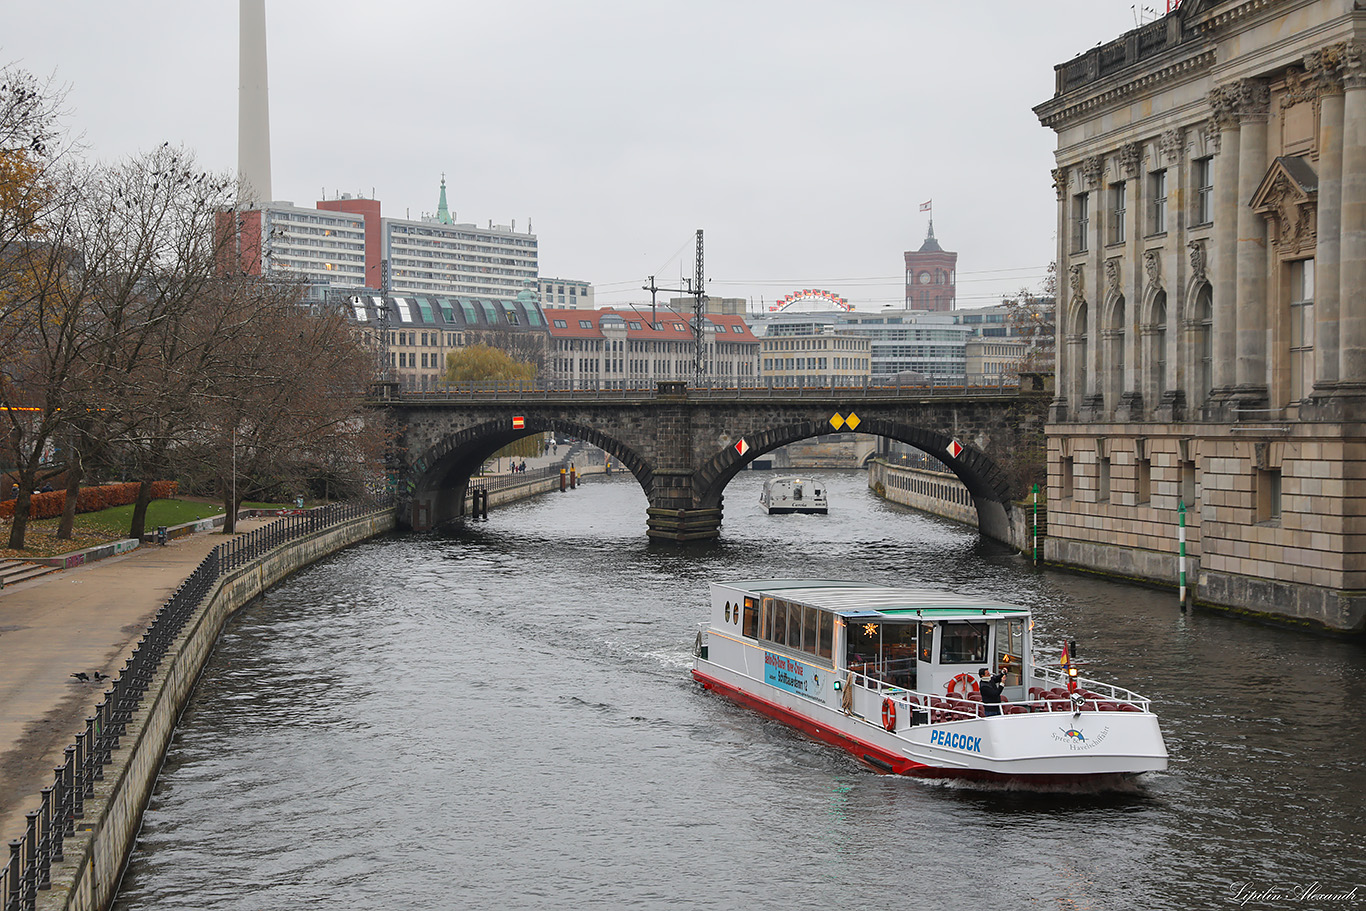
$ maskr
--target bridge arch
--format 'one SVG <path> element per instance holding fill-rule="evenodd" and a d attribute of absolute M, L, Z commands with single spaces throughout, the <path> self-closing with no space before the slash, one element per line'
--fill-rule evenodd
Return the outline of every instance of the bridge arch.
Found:
<path fill-rule="evenodd" d="M 425 528 L 438 526 L 464 515 L 470 480 L 495 452 L 517 440 L 547 432 L 577 437 L 607 452 L 636 477 L 648 495 L 653 472 L 646 462 L 634 448 L 593 426 L 572 421 L 527 416 L 521 429 L 513 430 L 508 419 L 489 420 L 446 434 L 410 463 L 409 494 L 413 502 L 423 504 L 423 514 L 413 516 L 414 527 Z"/>
<path fill-rule="evenodd" d="M 1012 494 L 1010 481 L 1005 471 L 986 453 L 971 447 L 966 448 L 956 457 L 948 455 L 952 437 L 941 432 L 892 420 L 872 418 L 863 420 L 857 432 L 896 440 L 913 446 L 940 460 L 967 488 L 978 511 L 980 532 L 1009 541 L 1008 513 Z M 758 457 L 787 444 L 830 433 L 829 424 L 816 421 L 808 421 L 770 429 L 744 438 L 750 447 L 742 457 L 733 446 L 727 446 L 712 455 L 697 473 L 702 488 L 696 493 L 701 507 L 720 509 L 725 486 Z"/>

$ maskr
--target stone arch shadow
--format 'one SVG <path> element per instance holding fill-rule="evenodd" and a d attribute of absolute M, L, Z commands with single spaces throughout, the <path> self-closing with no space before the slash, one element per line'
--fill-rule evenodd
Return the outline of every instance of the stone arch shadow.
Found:
<path fill-rule="evenodd" d="M 648 495 L 654 472 L 635 449 L 591 426 L 548 416 L 527 414 L 523 429 L 512 430 L 507 419 L 480 422 L 446 436 L 409 463 L 410 486 L 408 496 L 411 502 L 407 509 L 400 508 L 400 515 L 409 518 L 411 527 L 422 530 L 436 527 L 464 515 L 470 479 L 494 452 L 519 439 L 545 432 L 574 436 L 602 449 L 611 455 L 619 466 L 629 470 Z"/>
<path fill-rule="evenodd" d="M 858 428 L 858 432 L 894 439 L 916 447 L 942 461 L 967 488 L 977 510 L 979 533 L 1008 544 L 1011 540 L 1012 485 L 1007 475 L 996 461 L 979 449 L 969 445 L 957 458 L 949 456 L 947 448 L 952 441 L 950 435 L 885 419 L 865 419 Z M 720 508 L 725 486 L 753 460 L 788 443 L 830 433 L 828 423 L 813 420 L 783 426 L 745 437 L 751 448 L 742 457 L 729 445 L 714 455 L 698 470 L 699 504 L 702 508 Z"/>

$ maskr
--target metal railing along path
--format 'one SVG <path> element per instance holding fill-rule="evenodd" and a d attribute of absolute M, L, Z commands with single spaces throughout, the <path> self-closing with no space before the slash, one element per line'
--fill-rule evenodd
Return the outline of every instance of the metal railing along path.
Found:
<path fill-rule="evenodd" d="M 25 835 L 9 842 L 9 857 L 0 872 L 0 911 L 34 911 L 38 892 L 50 889 L 52 864 L 64 861 L 64 841 L 75 834 L 76 820 L 84 817 L 85 801 L 95 796 L 95 782 L 103 780 L 105 770 L 141 703 L 166 654 L 203 599 L 223 575 L 248 564 L 284 544 L 393 506 L 389 497 L 335 504 L 284 517 L 216 546 L 157 611 L 155 617 L 85 723 L 85 729 L 76 734 L 74 743 L 66 747 L 64 763 L 54 769 L 53 783 L 42 789 L 40 807 L 26 814 Z"/>

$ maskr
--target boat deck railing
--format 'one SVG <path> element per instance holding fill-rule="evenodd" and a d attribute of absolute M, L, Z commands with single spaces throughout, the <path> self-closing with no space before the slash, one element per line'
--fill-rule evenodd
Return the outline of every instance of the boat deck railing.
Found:
<path fill-rule="evenodd" d="M 1078 688 L 1097 694 L 1107 701 L 1130 703 L 1139 706 L 1145 711 L 1149 710 L 1151 700 L 1133 691 L 1092 679 L 1078 676 L 1077 680 Z M 1040 679 L 1040 686 L 1044 689 L 1067 688 L 1067 675 L 1062 671 L 1047 667 L 1035 666 L 1031 669 L 1035 677 Z M 1045 682 L 1049 686 L 1042 686 Z"/>
<path fill-rule="evenodd" d="M 868 672 L 849 670 L 847 684 L 892 701 L 897 706 L 897 716 L 912 719 L 912 723 L 940 724 L 983 717 L 985 709 L 977 692 L 958 696 L 912 690 L 897 684 L 897 662 L 886 662 L 877 669 L 868 668 Z M 1037 684 L 1057 682 L 1057 686 L 1032 685 L 1028 688 L 1029 700 L 1012 701 L 1003 696 L 1000 708 L 1002 716 L 1051 712 L 1150 712 L 1150 701 L 1129 690 L 1080 677 L 1076 699 L 1066 690 L 1065 676 L 1036 673 L 1043 669 L 1035 668 Z M 878 712 L 874 709 L 864 717 L 873 718 Z M 902 728 L 909 722 L 900 722 L 897 727 Z"/>

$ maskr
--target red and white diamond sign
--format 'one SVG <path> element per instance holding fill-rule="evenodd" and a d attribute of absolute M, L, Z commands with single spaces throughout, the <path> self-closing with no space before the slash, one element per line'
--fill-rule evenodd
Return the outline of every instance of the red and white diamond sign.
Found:
<path fill-rule="evenodd" d="M 956 440 L 951 440 L 946 449 L 951 457 L 956 458 L 964 451 L 964 447 Z"/>
<path fill-rule="evenodd" d="M 748 452 L 750 448 L 746 441 L 742 437 L 733 447 L 740 456 L 744 456 Z"/>

